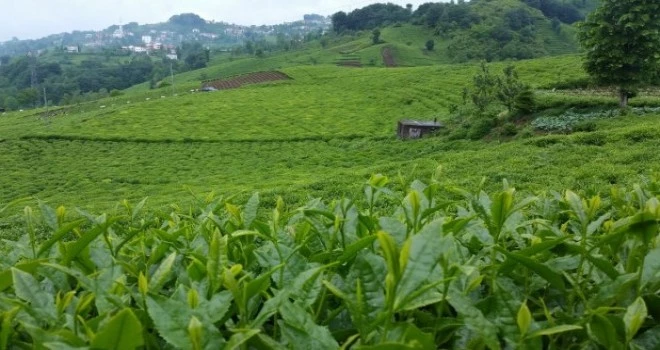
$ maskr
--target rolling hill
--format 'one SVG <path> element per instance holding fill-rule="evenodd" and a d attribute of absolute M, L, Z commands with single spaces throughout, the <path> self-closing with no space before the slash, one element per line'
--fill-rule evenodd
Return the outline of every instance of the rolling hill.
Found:
<path fill-rule="evenodd" d="M 464 185 L 476 184 L 484 175 L 494 180 L 508 178 L 522 190 L 535 191 L 554 186 L 581 188 L 614 182 L 629 183 L 652 173 L 645 165 L 657 156 L 647 144 L 631 144 L 635 152 L 623 151 L 629 136 L 639 130 L 655 130 L 654 117 L 648 115 L 634 121 L 625 118 L 600 122 L 607 131 L 591 134 L 550 137 L 547 146 L 533 146 L 546 141 L 521 139 L 501 144 L 495 141 L 453 141 L 445 137 L 412 142 L 397 141 L 394 132 L 397 120 L 407 118 L 448 120 L 451 105 L 460 103 L 462 90 L 476 71 L 476 65 L 440 65 L 403 68 L 351 68 L 328 65 L 295 66 L 295 53 L 259 60 L 238 60 L 202 70 L 206 75 L 236 73 L 245 67 L 255 69 L 291 65 L 282 69 L 292 80 L 247 86 L 237 89 L 206 93 L 183 91 L 199 86 L 198 71 L 177 76 L 179 96 L 171 96 L 168 89 L 157 91 L 137 87 L 120 97 L 63 108 L 56 116 L 43 118 L 43 112 L 33 111 L 7 114 L 0 118 L 1 160 L 8 170 L 2 174 L 4 186 L 0 191 L 0 200 L 4 202 L 27 196 L 56 204 L 78 205 L 99 210 L 108 210 L 120 199 L 137 200 L 148 196 L 154 206 L 191 198 L 189 192 L 248 193 L 261 190 L 267 198 L 283 194 L 288 202 L 301 203 L 309 197 L 347 195 L 358 189 L 360 183 L 372 173 L 401 174 L 411 177 L 430 175 L 438 164 L 444 165 L 448 182 Z M 562 56 L 516 63 L 522 79 L 540 89 L 555 82 L 584 76 L 577 56 Z M 548 106 L 615 104 L 615 98 L 580 97 L 569 94 L 541 92 L 542 103 Z M 654 96 L 638 100 L 645 104 L 658 103 Z M 603 140 L 594 145 L 586 141 L 595 135 Z M 493 70 L 500 70 L 505 64 L 495 64 Z M 571 166 L 566 154 L 574 156 Z"/>
<path fill-rule="evenodd" d="M 620 109 L 613 89 L 592 86 L 574 49 L 571 29 L 537 16 L 553 9 L 549 4 L 573 4 L 579 0 L 533 1 L 540 9 L 534 13 L 539 36 L 501 30 L 488 20 L 443 36 L 428 26 L 398 23 L 382 27 L 376 44 L 368 30 L 309 43 L 300 49 L 238 58 L 227 53 L 214 56 L 207 68 L 185 72 L 158 82 L 140 84 L 98 100 L 0 113 L 0 348 L 95 349 L 488 349 L 657 349 L 660 345 L 660 151 L 660 89 L 651 86 L 637 91 L 628 108 Z M 504 33 L 509 42 L 491 53 L 495 62 L 466 62 L 452 50 L 462 39 L 472 53 L 493 44 L 476 34 Z M 438 133 L 416 140 L 398 140 L 395 127 L 401 119 L 435 120 L 443 126 Z M 525 36 L 531 52 L 547 57 L 500 61 Z M 507 0 L 474 5 L 519 15 L 520 3 Z M 424 49 L 429 36 L 437 39 L 435 50 Z"/>

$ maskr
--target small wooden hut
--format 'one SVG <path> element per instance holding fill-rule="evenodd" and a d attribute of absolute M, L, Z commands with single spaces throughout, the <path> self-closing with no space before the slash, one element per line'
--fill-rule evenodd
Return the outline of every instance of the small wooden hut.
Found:
<path fill-rule="evenodd" d="M 404 120 L 398 121 L 398 129 L 397 133 L 399 138 L 404 139 L 418 139 L 436 132 L 444 126 L 436 120 L 430 121 Z"/>

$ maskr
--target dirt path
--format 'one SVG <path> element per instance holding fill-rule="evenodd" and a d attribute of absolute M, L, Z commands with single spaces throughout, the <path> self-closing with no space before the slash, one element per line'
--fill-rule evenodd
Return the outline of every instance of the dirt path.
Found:
<path fill-rule="evenodd" d="M 397 67 L 397 65 L 394 59 L 392 51 L 390 47 L 387 47 L 382 50 L 382 54 L 384 65 L 387 67 Z"/>

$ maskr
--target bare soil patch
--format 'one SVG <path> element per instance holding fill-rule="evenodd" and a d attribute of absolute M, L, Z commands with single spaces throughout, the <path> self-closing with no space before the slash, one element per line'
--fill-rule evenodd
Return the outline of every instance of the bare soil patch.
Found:
<path fill-rule="evenodd" d="M 245 85 L 255 84 L 283 80 L 290 80 L 291 78 L 287 75 L 278 71 L 270 71 L 266 72 L 258 72 L 245 74 L 228 78 L 208 81 L 203 82 L 202 87 L 212 87 L 221 90 L 240 88 Z"/>

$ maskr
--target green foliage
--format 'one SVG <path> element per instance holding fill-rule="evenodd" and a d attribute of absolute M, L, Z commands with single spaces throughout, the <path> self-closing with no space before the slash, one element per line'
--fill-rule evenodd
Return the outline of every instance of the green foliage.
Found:
<path fill-rule="evenodd" d="M 627 112 L 617 109 L 583 112 L 578 112 L 573 110 L 569 110 L 558 116 L 545 116 L 537 118 L 530 124 L 539 130 L 552 132 L 553 131 L 561 132 L 582 131 L 592 131 L 597 127 L 593 122 L 600 119 L 606 119 L 619 117 L 626 114 L 639 116 L 641 115 L 660 112 L 660 108 L 656 107 L 646 108 L 640 107 L 630 108 Z"/>
<path fill-rule="evenodd" d="M 342 11 L 332 15 L 332 22 L 333 30 L 337 33 L 341 33 L 347 31 L 370 30 L 374 29 L 378 27 L 392 25 L 398 22 L 407 22 L 410 17 L 410 11 L 403 7 L 390 3 L 376 3 L 365 7 L 354 10 L 347 14 Z"/>
<path fill-rule="evenodd" d="M 635 0 L 627 1 L 605 0 L 597 10 L 589 16 L 585 22 L 580 25 L 579 39 L 586 52 L 585 69 L 599 84 L 619 87 L 620 106 L 626 108 L 630 92 L 635 90 L 641 84 L 648 83 L 650 79 L 654 78 L 659 64 L 658 58 L 660 54 L 660 5 L 657 1 L 647 0 Z"/>
<path fill-rule="evenodd" d="M 497 78 L 497 98 L 507 109 L 511 114 L 519 103 L 527 111 L 533 110 L 533 92 L 520 81 L 514 66 L 508 64 L 503 71 L 503 76 Z M 528 96 L 525 99 L 520 97 L 524 90 Z"/>
<path fill-rule="evenodd" d="M 479 70 L 473 78 L 473 83 L 471 87 L 468 91 L 472 103 L 476 108 L 479 114 L 483 115 L 496 99 L 498 94 L 497 87 L 498 79 L 491 74 L 488 65 L 482 61 Z"/>
<path fill-rule="evenodd" d="M 479 65 L 438 65 L 430 67 L 401 67 L 391 71 L 375 68 L 349 69 L 323 64 L 282 70 L 294 79 L 208 94 L 183 92 L 197 87 L 201 71 L 215 77 L 286 62 L 270 55 L 262 59 L 241 60 L 175 76 L 178 96 L 171 96 L 170 90 L 150 90 L 141 86 L 126 91 L 122 96 L 93 103 L 80 102 L 72 106 L 49 110 L 54 117 L 44 118 L 43 110 L 5 113 L 0 120 L 0 161 L 8 171 L 0 172 L 0 203 L 27 197 L 35 206 L 38 198 L 53 205 L 77 205 L 89 211 L 113 211 L 118 197 L 137 202 L 148 195 L 153 206 L 165 206 L 174 201 L 187 203 L 204 192 L 235 193 L 247 201 L 246 191 L 260 190 L 264 202 L 272 202 L 281 194 L 289 204 L 303 204 L 309 196 L 337 197 L 355 192 L 356 184 L 373 172 L 428 177 L 437 163 L 446 164 L 445 170 L 454 185 L 473 186 L 483 177 L 512 179 L 522 191 L 541 191 L 549 186 L 585 189 L 609 183 L 612 178 L 628 185 L 655 170 L 648 166 L 660 162 L 657 116 L 660 111 L 648 107 L 634 119 L 602 118 L 597 120 L 598 131 L 607 134 L 607 143 L 597 149 L 562 136 L 552 145 L 530 147 L 522 135 L 510 142 L 466 142 L 474 113 L 465 113 L 465 122 L 453 126 L 449 106 L 462 104 L 461 87 L 469 84 Z M 542 88 L 561 77 L 584 76 L 576 55 L 519 62 L 515 65 L 521 80 Z M 542 113 L 546 116 L 560 115 L 573 105 L 575 114 L 587 108 L 617 105 L 614 97 L 589 92 L 539 91 L 537 95 L 538 112 L 551 107 L 557 110 Z M 447 126 L 448 135 L 414 142 L 394 142 L 397 121 L 406 116 L 431 120 L 436 117 Z M 658 98 L 643 91 L 634 104 L 658 105 Z M 507 64 L 490 63 L 490 73 L 500 72 Z M 497 121 L 494 137 L 508 120 L 504 114 Z M 8 223 L 10 236 L 21 234 L 12 220 Z M 419 53 L 427 34 L 420 36 L 413 48 Z M 505 109 L 497 103 L 492 119 Z M 399 36 L 415 29 L 403 26 Z M 536 135 L 531 126 L 524 137 Z M 21 211 L 13 207 L 7 216 Z"/>
<path fill-rule="evenodd" d="M 483 117 L 478 119 L 477 119 L 470 123 L 469 130 L 467 134 L 467 137 L 472 140 L 477 140 L 481 139 L 489 134 L 492 129 L 496 126 L 496 122 L 493 118 L 487 117 Z"/>
<path fill-rule="evenodd" d="M 525 86 L 514 96 L 513 101 L 513 111 L 520 115 L 528 115 L 534 112 L 537 108 L 536 95 L 532 89 L 527 86 Z"/>
<path fill-rule="evenodd" d="M 430 39 L 426 41 L 425 46 L 428 51 L 433 51 L 435 46 L 435 41 L 431 39 Z"/>
<path fill-rule="evenodd" d="M 377 44 L 381 43 L 381 38 L 380 40 L 381 32 L 381 31 L 377 28 L 373 30 L 372 33 L 371 39 L 373 44 Z"/>
<path fill-rule="evenodd" d="M 14 110 L 18 109 L 19 105 L 19 101 L 15 98 L 17 97 L 9 96 L 5 98 L 4 103 L 4 107 L 8 110 Z"/>
<path fill-rule="evenodd" d="M 519 116 L 532 114 L 536 106 L 535 95 L 531 88 L 520 81 L 517 70 L 511 64 L 504 67 L 502 76 L 495 76 L 490 73 L 490 67 L 483 61 L 478 72 L 473 78 L 473 82 L 471 86 L 464 88 L 463 93 L 464 108 L 454 110 L 467 124 L 470 130 L 464 135 L 473 140 L 482 138 L 489 134 L 491 130 L 497 126 L 499 122 L 506 122 L 506 119 L 514 119 Z M 506 124 L 498 129 L 501 136 L 513 136 L 518 132 L 514 124 Z M 500 108 L 507 108 L 508 114 L 500 112 Z M 504 118 L 495 118 L 498 114 Z"/>
<path fill-rule="evenodd" d="M 227 198 L 209 196 L 190 207 L 173 206 L 167 211 L 142 211 L 143 204 L 124 203 L 125 214 L 88 215 L 83 221 L 66 217 L 64 210 L 41 205 L 39 220 L 28 216 L 25 221 L 44 228 L 54 240 L 42 241 L 29 234 L 16 240 L 5 240 L 0 250 L 0 346 L 114 349 L 157 348 L 206 349 L 222 347 L 335 349 L 342 348 L 471 348 L 479 344 L 483 349 L 592 347 L 653 348 L 658 346 L 657 294 L 660 290 L 660 184 L 653 182 L 631 188 L 611 187 L 607 198 L 597 195 L 581 196 L 569 190 L 536 197 L 522 197 L 505 181 L 499 190 L 488 192 L 441 185 L 436 174 L 428 185 L 416 180 L 402 192 L 394 189 L 386 177 L 376 174 L 363 186 L 365 199 L 325 202 L 317 198 L 297 209 L 287 210 L 281 198 L 268 215 L 255 194 L 242 206 Z M 75 234 L 66 238 L 56 231 L 65 227 Z"/>

